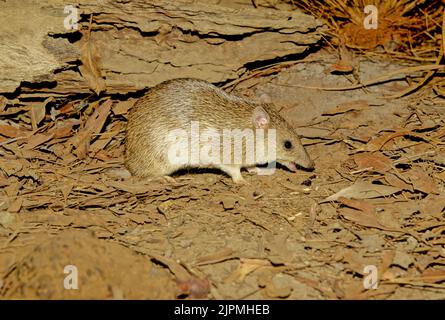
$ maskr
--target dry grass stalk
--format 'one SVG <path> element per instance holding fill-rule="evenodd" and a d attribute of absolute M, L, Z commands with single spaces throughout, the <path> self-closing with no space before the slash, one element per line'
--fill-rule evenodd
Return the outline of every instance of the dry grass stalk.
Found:
<path fill-rule="evenodd" d="M 438 55 L 441 41 L 441 28 L 442 12 L 445 5 L 443 1 L 439 0 L 428 1 L 424 0 L 378 0 L 371 2 L 378 8 L 378 29 L 365 29 L 364 20 L 368 14 L 364 13 L 364 8 L 371 1 L 361 0 L 301 0 L 292 2 L 312 15 L 325 21 L 330 28 L 329 34 L 334 45 L 343 42 L 350 48 L 369 50 L 379 47 L 384 48 L 386 54 L 401 55 L 419 58 L 430 58 Z"/>

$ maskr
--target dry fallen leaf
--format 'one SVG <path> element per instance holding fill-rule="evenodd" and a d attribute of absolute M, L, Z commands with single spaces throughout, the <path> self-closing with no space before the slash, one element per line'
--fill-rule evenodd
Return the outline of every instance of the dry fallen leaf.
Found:
<path fill-rule="evenodd" d="M 345 219 L 362 226 L 375 228 L 387 231 L 403 232 L 399 229 L 389 227 L 382 224 L 375 213 L 364 212 L 348 208 L 342 208 L 338 211 Z"/>
<path fill-rule="evenodd" d="M 132 108 L 136 101 L 131 99 L 124 101 L 119 101 L 113 106 L 112 111 L 115 115 L 126 115 L 131 108 Z"/>
<path fill-rule="evenodd" d="M 445 209 L 445 195 L 438 195 L 440 196 L 429 194 L 422 202 L 420 206 L 420 210 L 429 216 L 429 215 L 438 217 L 439 219 L 442 218 L 442 214 Z"/>
<path fill-rule="evenodd" d="M 144 182 L 135 183 L 131 180 L 127 180 L 121 181 L 117 180 L 113 181 L 114 180 L 109 180 L 105 182 L 106 185 L 114 188 L 118 190 L 120 190 L 133 194 L 141 194 L 152 191 L 154 187 L 152 186 L 154 185 L 146 184 L 142 183 Z"/>
<path fill-rule="evenodd" d="M 391 159 L 379 152 L 367 152 L 363 153 L 359 153 L 355 154 L 353 158 L 358 167 L 357 169 L 359 170 L 367 168 L 370 168 L 375 171 L 382 173 L 388 171 L 393 167 L 393 163 Z"/>
<path fill-rule="evenodd" d="M 105 82 L 101 74 L 100 67 L 100 58 L 96 47 L 91 38 L 91 34 L 92 14 L 90 18 L 90 23 L 88 31 L 83 32 L 85 38 L 85 42 L 82 48 L 80 60 L 81 60 L 82 64 L 79 69 L 82 75 L 88 82 L 90 89 L 98 95 L 106 89 Z"/>
<path fill-rule="evenodd" d="M 21 197 L 17 197 L 11 201 L 8 210 L 8 212 L 12 213 L 16 213 L 19 212 L 22 206 L 23 202 L 23 198 Z"/>
<path fill-rule="evenodd" d="M 112 101 L 110 100 L 105 100 L 99 107 L 95 109 L 93 113 L 86 122 L 85 127 L 80 130 L 76 135 L 69 140 L 69 144 L 72 144 L 76 150 L 74 152 L 79 159 L 84 159 L 87 155 L 89 151 L 90 147 L 90 143 L 93 138 L 93 134 L 98 134 L 101 130 L 106 120 L 109 115 L 111 109 Z"/>
<path fill-rule="evenodd" d="M 54 97 L 49 97 L 42 103 L 34 104 L 30 106 L 30 117 L 33 129 L 33 130 L 37 130 L 38 126 L 45 117 L 46 113 L 46 105 L 50 102 L 51 102 L 55 101 Z"/>
<path fill-rule="evenodd" d="M 385 276 L 386 273 L 389 269 L 393 262 L 396 250 L 386 250 L 382 256 L 382 260 L 380 264 L 379 269 L 381 275 L 381 279 L 386 279 Z"/>
<path fill-rule="evenodd" d="M 76 119 L 70 119 L 65 121 L 56 123 L 54 127 L 51 128 L 48 132 L 52 134 L 55 139 L 64 138 L 71 136 L 73 131 L 73 127 L 76 125 L 79 125 L 80 122 L 75 120 Z"/>
<path fill-rule="evenodd" d="M 409 254 L 405 252 L 399 250 L 395 250 L 395 254 L 393 259 L 393 263 L 391 264 L 399 266 L 406 270 L 414 261 L 414 258 Z"/>
<path fill-rule="evenodd" d="M 21 162 L 17 161 L 12 161 L 4 160 L 0 158 L 0 170 L 1 170 L 6 173 L 7 176 L 11 176 L 22 170 L 23 166 L 23 165 Z"/>
<path fill-rule="evenodd" d="M 340 104 L 334 108 L 327 111 L 323 112 L 322 116 L 328 116 L 341 114 L 352 111 L 360 111 L 369 108 L 369 105 L 367 101 L 363 100 L 355 100 L 357 101 L 352 101 Z"/>
<path fill-rule="evenodd" d="M 291 285 L 291 280 L 292 280 L 291 276 L 282 273 L 278 273 L 271 279 L 264 284 L 264 293 L 270 298 L 284 298 L 289 297 L 293 290 L 293 288 Z"/>
<path fill-rule="evenodd" d="M 266 267 L 272 267 L 272 265 L 268 260 L 262 259 L 258 259 L 242 258 L 244 259 L 240 259 L 240 263 L 237 269 L 230 275 L 225 279 L 225 282 L 228 283 L 235 281 L 243 281 L 243 280 L 247 275 L 256 270 L 259 268 Z"/>
<path fill-rule="evenodd" d="M 422 274 L 421 279 L 426 282 L 429 283 L 439 283 L 445 281 L 445 272 L 444 270 L 432 269 L 428 268 L 430 269 L 426 269 Z"/>
<path fill-rule="evenodd" d="M 414 188 L 415 189 L 425 193 L 429 193 L 438 194 L 439 192 L 435 180 L 431 177 L 424 171 L 420 168 L 416 167 L 413 167 L 413 168 L 405 173 L 405 176 L 407 176 L 411 182 Z"/>
<path fill-rule="evenodd" d="M 2 113 L 5 109 L 8 103 L 8 99 L 6 97 L 2 96 L 0 96 L 0 113 Z"/>
<path fill-rule="evenodd" d="M 13 126 L 9 125 L 0 125 L 0 135 L 2 135 L 9 138 L 15 138 L 19 137 L 24 136 L 24 134 L 22 130 Z"/>
<path fill-rule="evenodd" d="M 399 173 L 395 174 L 389 172 L 385 172 L 385 179 L 389 186 L 390 185 L 399 188 L 403 190 L 407 190 L 409 191 L 414 192 L 413 186 L 406 181 L 406 179 L 403 175 Z"/>
<path fill-rule="evenodd" d="M 235 256 L 234 255 L 234 251 L 230 248 L 226 247 L 215 253 L 210 255 L 203 256 L 197 257 L 195 265 L 197 266 L 206 265 L 224 261 L 230 259 Z"/>
<path fill-rule="evenodd" d="M 110 143 L 115 136 L 118 135 L 121 129 L 121 125 L 119 124 L 115 124 L 117 125 L 112 125 L 106 128 L 105 132 L 101 134 L 99 138 L 90 146 L 90 151 L 95 157 L 99 156 L 96 154 L 104 151 L 106 146 Z"/>
<path fill-rule="evenodd" d="M 341 197 L 337 200 L 344 205 L 349 207 L 353 209 L 359 210 L 368 213 L 374 213 L 375 209 L 373 205 L 362 200 L 349 199 L 342 197 Z"/>
<path fill-rule="evenodd" d="M 364 150 L 367 151 L 379 151 L 384 149 L 390 151 L 394 144 L 394 139 L 400 137 L 413 137 L 418 139 L 425 140 L 424 136 L 416 133 L 410 130 L 403 129 L 390 133 L 385 133 L 380 136 L 373 139 L 366 144 Z"/>
<path fill-rule="evenodd" d="M 345 188 L 330 196 L 321 201 L 323 202 L 336 201 L 341 197 L 357 199 L 367 199 L 381 197 L 390 195 L 401 191 L 401 189 L 396 187 L 381 185 L 363 181 L 358 181 L 350 186 Z"/>
<path fill-rule="evenodd" d="M 29 149 L 33 149 L 42 144 L 52 139 L 53 137 L 53 135 L 43 134 L 45 133 L 38 133 L 33 135 L 28 139 L 28 140 L 27 144 L 24 147 L 24 149 L 31 150 Z"/>

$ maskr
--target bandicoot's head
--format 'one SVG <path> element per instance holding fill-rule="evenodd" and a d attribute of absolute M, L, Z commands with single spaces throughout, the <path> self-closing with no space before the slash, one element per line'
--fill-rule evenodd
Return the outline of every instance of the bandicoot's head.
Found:
<path fill-rule="evenodd" d="M 267 162 L 276 161 L 285 166 L 292 171 L 297 171 L 297 165 L 309 169 L 313 169 L 315 165 L 304 148 L 297 133 L 273 107 L 269 105 L 262 105 L 255 108 L 252 115 L 253 126 L 258 129 L 265 129 L 265 138 L 270 139 L 274 136 L 268 132 L 271 129 L 275 129 L 275 159 L 271 158 L 270 152 L 265 153 L 270 157 L 266 159 L 259 159 Z M 266 143 L 270 143 L 268 139 Z"/>

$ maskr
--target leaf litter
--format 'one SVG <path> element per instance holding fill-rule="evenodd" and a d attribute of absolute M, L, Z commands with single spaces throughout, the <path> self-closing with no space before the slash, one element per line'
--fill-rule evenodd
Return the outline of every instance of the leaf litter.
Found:
<path fill-rule="evenodd" d="M 315 171 L 291 173 L 279 168 L 273 176 L 259 176 L 243 173 L 251 185 L 241 187 L 234 184 L 224 175 L 206 172 L 175 177 L 174 181 L 135 178 L 125 173 L 123 158 L 126 115 L 134 102 L 133 98 L 108 97 L 104 99 L 75 97 L 70 100 L 43 97 L 38 103 L 12 101 L 0 96 L 0 280 L 0 296 L 10 298 L 129 298 L 144 299 L 163 298 L 354 299 L 415 297 L 420 298 L 437 298 L 445 295 L 444 215 L 445 203 L 444 130 L 444 111 L 427 103 L 431 96 L 411 96 L 382 104 L 380 87 L 376 84 L 370 92 L 359 91 L 350 93 L 298 91 L 299 104 L 316 102 L 314 108 L 295 107 L 299 114 L 284 113 L 297 128 L 301 117 L 305 119 L 305 129 L 315 129 L 302 139 L 318 165 Z M 294 101 L 294 83 L 306 83 L 308 76 L 322 84 L 325 77 L 318 71 L 329 66 L 330 54 L 321 53 L 318 58 L 295 64 L 289 63 L 255 71 L 240 78 L 249 82 L 244 88 L 241 80 L 233 84 L 240 94 L 256 94 L 274 86 L 275 94 L 272 99 Z M 63 281 L 63 267 L 69 260 L 78 263 L 80 268 L 91 271 L 88 275 L 88 286 L 75 296 L 65 290 L 55 289 L 57 281 Z M 86 67 L 81 71 L 93 92 L 105 91 L 93 43 L 87 43 L 82 54 Z M 363 289 L 364 267 L 377 265 L 380 280 L 378 290 Z M 377 64 L 360 70 L 370 73 Z M 317 116 L 310 120 L 311 109 L 316 110 Z M 328 75 L 336 82 L 341 76 Z M 28 267 L 29 273 L 20 272 Z"/>

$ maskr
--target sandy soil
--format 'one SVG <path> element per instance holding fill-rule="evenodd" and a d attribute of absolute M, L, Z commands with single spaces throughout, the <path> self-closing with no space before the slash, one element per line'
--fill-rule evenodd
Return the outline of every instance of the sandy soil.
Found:
<path fill-rule="evenodd" d="M 300 88 L 295 85 L 331 87 L 352 85 L 354 77 L 330 74 L 330 65 L 337 60 L 334 54 L 322 51 L 308 56 L 306 60 L 271 76 L 256 78 L 240 83 L 234 91 L 259 100 L 266 94 L 304 137 L 303 141 L 316 163 L 316 170 L 292 172 L 279 168 L 272 176 L 260 176 L 243 172 L 249 186 L 234 185 L 230 178 L 218 172 L 187 173 L 175 177 L 176 181 L 138 179 L 125 174 L 123 163 L 126 106 L 115 101 L 107 119 L 104 132 L 92 145 L 88 159 L 77 161 L 62 149 L 70 143 L 78 120 L 83 121 L 92 111 L 85 108 L 80 114 L 68 112 L 59 117 L 60 128 L 70 127 L 36 148 L 20 148 L 14 144 L 4 144 L 0 163 L 0 298 L 71 299 L 154 299 L 177 298 L 254 299 L 435 299 L 445 297 L 445 226 L 444 219 L 445 195 L 444 102 L 427 92 L 398 99 L 388 97 L 406 88 L 406 81 L 391 82 L 365 89 L 346 91 L 326 91 Z M 360 80 L 372 79 L 386 72 L 404 67 L 393 61 L 372 61 L 366 58 L 358 59 Z M 368 268 L 375 268 L 378 281 L 376 289 L 369 289 Z M 66 284 L 74 274 L 77 270 L 77 290 L 66 289 Z"/>

